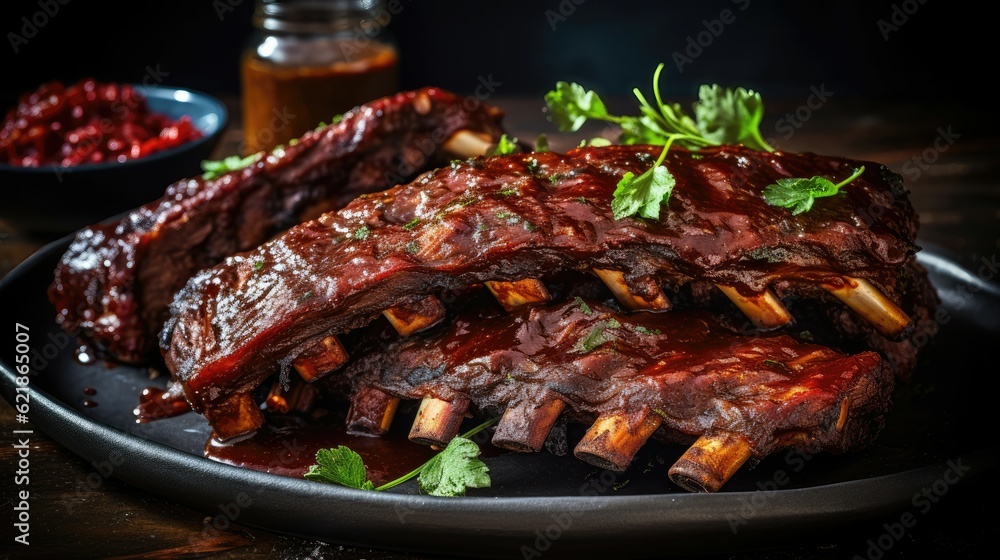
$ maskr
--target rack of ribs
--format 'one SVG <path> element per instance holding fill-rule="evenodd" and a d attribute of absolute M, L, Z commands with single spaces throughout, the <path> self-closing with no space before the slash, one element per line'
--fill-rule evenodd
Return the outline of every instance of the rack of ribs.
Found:
<path fill-rule="evenodd" d="M 171 184 L 162 198 L 133 211 L 119 221 L 91 226 L 79 232 L 58 266 L 48 296 L 58 311 L 57 320 L 65 330 L 87 338 L 107 357 L 126 362 L 142 362 L 156 346 L 156 337 L 164 323 L 171 298 L 193 274 L 238 252 L 252 249 L 295 224 L 341 207 L 359 195 L 404 182 L 454 158 L 478 154 L 499 140 L 502 111 L 484 104 L 469 112 L 459 96 L 439 89 L 427 88 L 379 99 L 346 112 L 337 123 L 306 134 L 294 144 L 278 149 L 246 168 L 209 180 L 194 178 Z"/>
<path fill-rule="evenodd" d="M 485 284 L 506 310 L 547 301 L 552 291 L 540 279 L 560 271 L 579 271 L 601 278 L 625 309 L 670 312 L 671 296 L 688 285 L 719 292 L 761 330 L 775 329 L 794 321 L 779 296 L 800 295 L 829 307 L 844 304 L 884 340 L 900 340 L 911 325 L 910 315 L 900 307 L 905 295 L 900 272 L 911 265 L 915 251 L 916 217 L 901 188 L 900 177 L 879 164 L 809 154 L 767 153 L 732 145 L 692 152 L 674 148 L 665 161 L 677 183 L 660 220 L 615 219 L 610 205 L 618 182 L 626 172 L 646 172 L 661 147 L 614 146 L 472 159 L 424 175 L 413 182 L 359 198 L 341 210 L 300 225 L 256 249 L 235 256 L 194 276 L 176 296 L 160 341 L 166 364 L 194 409 L 206 415 L 219 438 L 228 439 L 255 430 L 262 420 L 252 392 L 274 373 L 294 370 L 311 382 L 347 363 L 349 354 L 337 337 L 385 315 L 404 337 L 443 321 L 447 312 L 435 294 Z M 797 215 L 765 203 L 762 188 L 783 177 L 846 177 L 863 164 L 867 170 L 839 195 L 821 200 L 810 212 Z M 450 418 L 455 404 L 429 396 L 420 408 L 429 418 Z M 861 214 L 876 203 L 884 210 L 880 221 L 865 221 Z M 866 372 L 882 367 L 869 361 Z"/>
<path fill-rule="evenodd" d="M 758 459 L 789 446 L 840 453 L 869 443 L 880 430 L 894 384 L 889 365 L 874 351 L 846 355 L 816 344 L 800 342 L 785 334 L 742 335 L 712 314 L 702 310 L 619 313 L 593 300 L 578 299 L 558 304 L 525 306 L 505 314 L 497 305 L 466 305 L 445 328 L 413 337 L 370 336 L 345 371 L 322 382 L 334 391 L 351 395 L 348 430 L 373 435 L 383 435 L 392 421 L 396 399 L 423 399 L 409 439 L 442 447 L 456 435 L 469 407 L 501 417 L 492 441 L 498 447 L 520 452 L 539 451 L 560 415 L 591 426 L 574 451 L 576 457 L 602 468 L 623 471 L 643 444 L 652 436 L 693 445 L 668 472 L 673 482 L 691 491 L 716 491 L 751 457 Z"/>

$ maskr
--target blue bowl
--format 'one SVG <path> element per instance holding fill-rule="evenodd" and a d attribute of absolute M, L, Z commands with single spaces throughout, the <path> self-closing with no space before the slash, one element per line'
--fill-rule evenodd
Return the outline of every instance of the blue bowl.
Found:
<path fill-rule="evenodd" d="M 0 218 L 27 232 L 52 234 L 70 232 L 162 197 L 168 185 L 177 180 L 201 174 L 200 162 L 208 158 L 219 139 L 228 119 L 228 113 L 222 101 L 209 95 L 185 89 L 137 86 L 145 94 L 150 110 L 175 119 L 187 115 L 203 137 L 140 159 L 65 167 L 51 165 L 34 168 L 23 168 L 0 164 Z"/>

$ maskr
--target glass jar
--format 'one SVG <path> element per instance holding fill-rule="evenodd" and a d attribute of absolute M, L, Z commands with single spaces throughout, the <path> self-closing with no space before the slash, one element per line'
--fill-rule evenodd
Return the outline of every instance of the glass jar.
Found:
<path fill-rule="evenodd" d="M 243 56 L 241 68 L 244 127 L 244 144 L 241 151 L 246 155 L 284 144 L 353 107 L 397 91 L 398 59 L 394 43 L 385 27 L 393 15 L 382 7 L 379 0 L 257 0 L 254 21 L 257 32 Z"/>

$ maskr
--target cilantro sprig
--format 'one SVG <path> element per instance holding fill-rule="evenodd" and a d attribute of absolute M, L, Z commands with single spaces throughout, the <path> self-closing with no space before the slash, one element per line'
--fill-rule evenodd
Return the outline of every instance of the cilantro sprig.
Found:
<path fill-rule="evenodd" d="M 767 186 L 763 191 L 763 197 L 768 204 L 792 209 L 792 215 L 797 215 L 810 210 L 816 198 L 829 197 L 837 194 L 841 188 L 849 184 L 864 173 L 865 167 L 861 166 L 848 177 L 836 184 L 827 178 L 816 176 L 809 178 L 782 178 Z"/>
<path fill-rule="evenodd" d="M 699 90 L 699 101 L 693 105 L 694 116 L 689 115 L 679 103 L 663 103 L 659 83 L 664 64 L 660 63 L 653 74 L 653 103 L 637 88 L 632 90 L 639 103 L 639 115 L 616 116 L 609 113 L 604 102 L 597 93 L 576 83 L 557 82 L 555 89 L 544 95 L 549 111 L 549 119 L 563 131 L 576 132 L 589 119 L 621 125 L 620 142 L 624 144 L 646 144 L 663 145 L 672 140 L 689 149 L 726 144 L 742 143 L 751 148 L 772 151 L 773 149 L 762 137 L 759 128 L 763 115 L 763 102 L 759 93 L 743 88 L 730 89 L 715 85 L 703 85 Z"/>
<path fill-rule="evenodd" d="M 489 468 L 478 458 L 480 451 L 478 445 L 469 438 L 496 423 L 498 419 L 491 419 L 455 438 L 441 451 L 418 468 L 394 480 L 377 487 L 369 479 L 361 456 L 346 446 L 339 446 L 335 449 L 322 449 L 317 452 L 317 464 L 311 466 L 304 477 L 309 480 L 336 484 L 347 487 L 364 490 L 385 491 L 417 477 L 420 491 L 433 496 L 464 496 L 468 488 L 485 488 L 490 486 Z"/>
<path fill-rule="evenodd" d="M 774 151 L 763 138 L 759 128 L 763 115 L 763 104 L 760 94 L 744 88 L 728 89 L 715 85 L 703 85 L 699 91 L 699 101 L 693 105 L 693 117 L 678 103 L 664 103 L 660 89 L 660 76 L 665 66 L 661 63 L 654 72 L 652 82 L 652 102 L 636 87 L 633 92 L 639 103 L 639 115 L 625 116 L 611 115 L 598 94 L 576 83 L 560 82 L 545 97 L 552 121 L 563 131 L 578 131 L 587 120 L 603 121 L 621 125 L 620 143 L 664 145 L 664 149 L 653 166 L 639 176 L 627 171 L 618 184 L 613 196 L 612 208 L 616 220 L 636 215 L 649 219 L 658 219 L 661 206 L 668 202 L 676 181 L 663 162 L 671 146 L 675 143 L 692 150 L 716 145 L 741 143 L 755 149 Z"/>

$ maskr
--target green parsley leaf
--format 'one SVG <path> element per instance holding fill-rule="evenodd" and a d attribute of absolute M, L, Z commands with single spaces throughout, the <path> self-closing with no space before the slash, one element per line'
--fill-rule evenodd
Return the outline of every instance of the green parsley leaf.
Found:
<path fill-rule="evenodd" d="M 467 488 L 486 488 L 491 486 L 488 467 L 478 458 L 480 451 L 478 446 L 472 441 L 463 437 L 457 437 L 451 440 L 445 449 L 427 462 L 421 471 L 418 480 L 420 491 L 434 496 L 465 496 Z"/>
<path fill-rule="evenodd" d="M 534 152 L 546 152 L 550 151 L 547 136 L 547 135 L 543 133 L 539 134 L 535 141 Z"/>
<path fill-rule="evenodd" d="M 414 219 L 407 223 L 401 227 L 405 230 L 412 230 L 421 222 L 421 218 L 414 218 Z"/>
<path fill-rule="evenodd" d="M 658 335 L 662 332 L 658 329 L 649 329 L 643 326 L 635 326 L 634 329 L 638 333 L 646 335 Z"/>
<path fill-rule="evenodd" d="M 672 175 L 662 163 L 670 146 L 669 142 L 664 148 L 653 167 L 638 176 L 631 172 L 626 172 L 618 184 L 613 194 L 612 209 L 616 220 L 637 214 L 643 218 L 652 219 L 658 219 L 661 205 L 668 202 L 676 181 Z"/>
<path fill-rule="evenodd" d="M 334 116 L 331 120 L 331 124 L 339 124 L 343 119 L 344 114 L 339 114 Z"/>
<path fill-rule="evenodd" d="M 574 350 L 579 353 L 588 353 L 607 342 L 613 340 L 614 336 L 605 332 L 609 329 L 615 329 L 621 326 L 617 320 L 613 319 L 609 319 L 598 323 L 593 326 L 588 334 L 575 345 Z"/>
<path fill-rule="evenodd" d="M 602 100 L 593 90 L 588 91 L 578 84 L 559 81 L 554 89 L 545 94 L 545 100 L 550 112 L 548 119 L 555 123 L 560 131 L 576 132 L 588 119 L 609 120 L 609 116 Z"/>
<path fill-rule="evenodd" d="M 257 271 L 261 270 L 264 266 L 265 265 L 264 261 L 258 261 L 254 263 L 253 268 L 256 272 Z"/>
<path fill-rule="evenodd" d="M 207 160 L 201 161 L 201 167 L 204 172 L 202 178 L 208 180 L 215 179 L 233 171 L 237 171 L 246 168 L 258 160 L 264 152 L 260 152 L 243 158 L 236 156 L 230 156 L 218 161 Z"/>
<path fill-rule="evenodd" d="M 858 178 L 865 170 L 863 165 L 850 176 L 837 184 L 825 178 L 816 176 L 809 178 L 782 178 L 764 188 L 762 195 L 769 205 L 791 208 L 794 216 L 810 210 L 816 198 L 832 196 L 838 193 L 841 188 Z"/>
<path fill-rule="evenodd" d="M 517 149 L 517 144 L 518 140 L 516 137 L 512 140 L 508 138 L 506 134 L 502 134 L 497 146 L 493 152 L 494 156 L 513 154 Z"/>
<path fill-rule="evenodd" d="M 374 486 L 367 476 L 367 472 L 361 456 L 345 446 L 339 446 L 335 449 L 320 449 L 315 456 L 317 464 L 310 466 L 309 471 L 303 476 L 309 480 L 332 483 L 356 489 L 373 490 Z"/>
<path fill-rule="evenodd" d="M 510 187 L 506 187 L 499 190 L 498 193 L 501 196 L 506 197 L 514 195 L 519 193 L 516 188 Z"/>
<path fill-rule="evenodd" d="M 582 312 L 586 315 L 592 315 L 592 310 L 582 298 L 577 296 L 573 299 L 577 304 Z"/>
<path fill-rule="evenodd" d="M 773 151 L 772 147 L 762 138 L 759 127 L 763 117 L 764 109 L 762 99 L 759 93 L 743 88 L 729 89 L 716 85 L 701 85 L 699 92 L 699 102 L 694 104 L 694 111 L 697 118 L 697 128 L 703 137 L 716 144 L 743 144 L 754 149 Z"/>
<path fill-rule="evenodd" d="M 359 228 L 353 233 L 353 237 L 360 240 L 364 240 L 368 238 L 371 232 L 367 225 L 364 225 Z"/>

